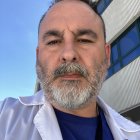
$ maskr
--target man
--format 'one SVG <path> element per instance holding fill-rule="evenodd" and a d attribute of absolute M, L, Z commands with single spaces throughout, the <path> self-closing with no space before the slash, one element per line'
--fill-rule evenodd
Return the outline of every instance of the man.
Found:
<path fill-rule="evenodd" d="M 105 34 L 105 27 L 102 18 L 98 15 L 94 9 L 94 3 L 82 0 L 64 0 L 62 1 L 56 1 L 48 10 L 40 21 L 37 54 L 37 75 L 43 90 L 30 97 L 20 97 L 19 100 L 8 98 L 1 102 L 0 107 L 0 140 L 63 140 L 107 140 L 140 140 L 140 127 L 121 116 L 107 105 L 104 102 L 98 95 L 102 84 L 106 74 L 107 69 L 110 64 L 110 46 L 106 43 Z"/>

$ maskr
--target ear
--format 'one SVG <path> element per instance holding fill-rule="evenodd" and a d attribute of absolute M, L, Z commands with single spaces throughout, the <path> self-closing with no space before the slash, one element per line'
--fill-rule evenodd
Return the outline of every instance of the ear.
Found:
<path fill-rule="evenodd" d="M 111 52 L 111 48 L 110 44 L 106 43 L 105 46 L 105 51 L 107 60 L 108 68 L 110 66 L 110 62 Z"/>

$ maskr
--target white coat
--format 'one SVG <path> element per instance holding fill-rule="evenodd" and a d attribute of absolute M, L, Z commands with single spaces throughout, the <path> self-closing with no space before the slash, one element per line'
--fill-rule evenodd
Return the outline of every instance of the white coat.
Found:
<path fill-rule="evenodd" d="M 52 107 L 49 103 L 44 100 L 44 97 L 42 91 L 41 91 L 33 96 L 27 97 L 21 97 L 18 99 L 8 98 L 1 102 L 0 103 L 0 140 L 62 140 L 62 136 L 60 130 L 54 111 Z M 98 101 L 97 99 L 98 104 L 103 110 L 107 121 L 112 133 L 115 140 L 140 140 L 140 126 L 135 124 L 132 122 L 124 118 L 112 109 L 99 97 L 98 96 Z"/>

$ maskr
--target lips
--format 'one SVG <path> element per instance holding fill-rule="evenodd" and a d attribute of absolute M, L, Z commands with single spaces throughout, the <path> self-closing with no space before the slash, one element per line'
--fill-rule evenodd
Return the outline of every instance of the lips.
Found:
<path fill-rule="evenodd" d="M 59 76 L 63 79 L 68 80 L 76 80 L 82 77 L 81 76 L 81 75 L 77 73 L 69 73 Z"/>

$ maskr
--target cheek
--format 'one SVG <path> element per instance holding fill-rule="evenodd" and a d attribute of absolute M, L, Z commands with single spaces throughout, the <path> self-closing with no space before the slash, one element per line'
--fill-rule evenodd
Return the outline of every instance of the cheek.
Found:
<path fill-rule="evenodd" d="M 87 52 L 83 55 L 82 56 L 82 60 L 84 65 L 90 74 L 91 73 L 92 73 L 96 67 L 97 64 L 100 64 L 104 61 L 105 57 L 105 53 L 103 49 L 99 50 L 101 49 L 93 49 L 95 50 L 91 50 Z"/>
<path fill-rule="evenodd" d="M 100 62 L 104 61 L 105 57 L 106 57 L 105 52 L 105 50 L 103 46 L 100 47 L 96 50 L 92 56 L 94 57 L 92 59 L 96 61 L 98 63 L 102 63 Z"/>
<path fill-rule="evenodd" d="M 40 51 L 38 58 L 38 62 L 46 71 L 46 69 L 50 72 L 54 71 L 56 68 L 58 64 L 58 59 L 55 54 L 46 52 L 44 51 Z"/>
<path fill-rule="evenodd" d="M 87 67 L 91 67 L 92 66 L 93 67 L 94 62 L 96 62 L 100 61 L 100 57 L 101 59 L 100 55 L 102 55 L 97 51 L 93 51 L 91 50 L 87 52 L 83 55 L 82 54 L 82 58 L 84 63 Z"/>

